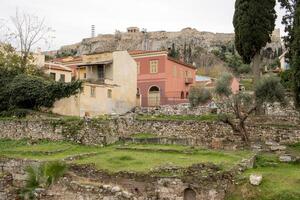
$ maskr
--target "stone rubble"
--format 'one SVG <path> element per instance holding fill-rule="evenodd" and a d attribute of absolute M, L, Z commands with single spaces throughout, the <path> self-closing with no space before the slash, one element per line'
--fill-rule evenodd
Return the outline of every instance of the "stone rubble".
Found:
<path fill-rule="evenodd" d="M 262 175 L 252 174 L 251 176 L 250 174 L 249 181 L 250 179 L 250 184 L 256 186 L 260 185 L 262 181 L 262 177 L 263 179 Z"/>

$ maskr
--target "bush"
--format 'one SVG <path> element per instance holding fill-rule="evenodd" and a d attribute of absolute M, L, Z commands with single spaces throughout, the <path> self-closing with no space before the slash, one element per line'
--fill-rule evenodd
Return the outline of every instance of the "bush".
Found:
<path fill-rule="evenodd" d="M 35 76 L 23 75 L 23 74 L 15 77 L 12 81 L 8 86 L 5 101 L 9 102 L 9 108 L 18 108 L 37 109 L 41 107 L 52 107 L 55 101 L 65 97 L 69 97 L 77 93 L 81 87 L 82 82 L 78 81 L 67 83 L 57 82 L 45 80 L 44 78 Z"/>
<path fill-rule="evenodd" d="M 274 76 L 264 76 L 266 77 L 262 77 L 259 82 L 255 85 L 255 93 L 256 99 L 258 102 L 259 103 L 272 103 L 276 102 L 285 103 L 285 90 L 281 83 L 279 78 Z"/>
<path fill-rule="evenodd" d="M 26 169 L 27 175 L 26 183 L 24 188 L 20 190 L 20 197 L 24 199 L 34 199 L 34 195 L 35 189 L 39 188 L 40 187 L 44 187 L 42 188 L 48 187 L 58 180 L 58 179 L 64 175 L 67 169 L 67 168 L 66 164 L 58 161 L 54 161 L 54 162 L 45 163 L 45 164 L 38 166 L 30 166 Z"/>
<path fill-rule="evenodd" d="M 232 94 L 231 87 L 230 88 L 231 81 L 233 77 L 232 74 L 226 73 L 225 73 L 218 79 L 215 90 L 217 94 L 221 96 L 225 95 L 226 96 L 230 96 Z"/>
<path fill-rule="evenodd" d="M 212 96 L 210 91 L 209 90 L 202 87 L 192 87 L 189 94 L 189 101 L 192 107 L 195 107 L 201 104 L 207 103 L 208 101 L 212 99 Z"/>
<path fill-rule="evenodd" d="M 291 70 L 287 70 L 285 71 L 284 71 L 280 73 L 281 83 L 285 88 L 291 90 L 293 87 L 293 71 Z"/>
<path fill-rule="evenodd" d="M 31 110 L 23 109 L 13 109 L 15 110 L 4 111 L 0 112 L 0 117 L 9 117 L 24 118 L 29 114 L 31 113 Z"/>

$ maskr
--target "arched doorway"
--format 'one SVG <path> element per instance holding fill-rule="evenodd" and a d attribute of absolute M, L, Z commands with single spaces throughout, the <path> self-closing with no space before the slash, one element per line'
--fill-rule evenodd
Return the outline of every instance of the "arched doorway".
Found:
<path fill-rule="evenodd" d="M 181 95 L 181 99 L 184 99 L 184 92 L 182 90 Z"/>
<path fill-rule="evenodd" d="M 153 87 L 150 87 L 148 95 L 148 106 L 152 107 L 157 106 L 161 105 L 160 104 L 160 91 L 159 87 L 155 86 L 151 86 Z"/>
<path fill-rule="evenodd" d="M 184 190 L 184 200 L 196 200 L 196 192 L 193 190 L 189 188 L 188 188 Z"/>

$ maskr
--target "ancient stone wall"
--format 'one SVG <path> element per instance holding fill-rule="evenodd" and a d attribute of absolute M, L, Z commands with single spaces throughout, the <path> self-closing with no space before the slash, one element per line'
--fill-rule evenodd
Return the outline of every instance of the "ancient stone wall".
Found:
<path fill-rule="evenodd" d="M 187 190 L 193 191 L 196 195 L 196 199 L 207 200 L 213 199 L 218 200 L 224 199 L 226 193 L 231 186 L 234 175 L 238 174 L 249 167 L 252 167 L 253 157 L 248 161 L 240 164 L 228 171 L 224 171 L 216 165 L 210 164 L 197 164 L 187 168 L 183 168 L 177 167 L 156 169 L 157 173 L 168 172 L 171 174 L 183 174 L 182 177 L 159 177 L 154 174 L 142 174 L 131 172 L 120 172 L 116 174 L 112 174 L 96 170 L 92 167 L 86 166 L 70 165 L 68 173 L 55 184 L 48 188 L 38 188 L 35 192 L 37 199 L 49 200 L 90 199 L 98 200 L 102 199 L 127 200 L 143 200 L 147 199 L 160 200 L 183 200 Z M 17 188 L 21 188 L 25 184 L 20 185 L 12 184 L 14 182 L 24 182 L 26 175 L 23 170 L 29 165 L 34 165 L 39 164 L 35 161 L 26 161 L 15 159 L 1 159 L 0 164 L 2 169 L 1 173 L 8 175 L 0 179 L 0 193 L 4 198 L 8 195 L 16 195 L 16 193 L 11 193 L 7 187 L 13 185 Z"/>
<path fill-rule="evenodd" d="M 149 133 L 154 134 L 154 138 L 146 142 L 153 142 L 171 144 L 195 145 L 219 149 L 233 149 L 242 147 L 243 143 L 240 136 L 233 132 L 229 126 L 220 122 L 184 121 L 172 121 L 138 120 L 131 117 L 119 117 L 115 119 L 105 120 L 92 120 L 88 121 L 80 120 L 69 121 L 53 120 L 4 120 L 0 121 L 0 138 L 20 139 L 24 138 L 33 140 L 46 139 L 56 141 L 63 140 L 90 145 L 102 145 L 114 143 L 120 139 L 125 139 L 137 133 Z M 250 123 L 247 128 L 250 134 L 250 137 L 253 143 L 259 144 L 271 141 L 284 144 L 288 144 L 295 143 L 300 141 L 300 127 L 296 125 L 264 124 L 255 125 Z"/>

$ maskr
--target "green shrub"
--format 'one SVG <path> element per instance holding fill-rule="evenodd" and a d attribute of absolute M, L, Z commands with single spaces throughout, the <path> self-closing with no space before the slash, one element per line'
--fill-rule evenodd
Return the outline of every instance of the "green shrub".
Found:
<path fill-rule="evenodd" d="M 285 88 L 291 90 L 293 87 L 293 71 L 291 70 L 286 70 L 280 73 L 281 83 Z"/>
<path fill-rule="evenodd" d="M 202 87 L 192 87 L 190 90 L 189 97 L 189 101 L 192 107 L 195 107 L 201 104 L 207 103 L 208 101 L 212 99 L 212 95 L 210 91 Z"/>
<path fill-rule="evenodd" d="M 217 94 L 221 96 L 225 95 L 226 96 L 230 96 L 232 93 L 231 86 L 230 88 L 231 81 L 233 77 L 233 75 L 228 73 L 224 73 L 217 81 L 215 90 Z"/>
<path fill-rule="evenodd" d="M 27 177 L 25 187 L 20 190 L 20 197 L 23 199 L 34 199 L 34 193 L 37 188 L 43 188 L 48 187 L 58 180 L 58 179 L 64 175 L 67 169 L 67 168 L 66 164 L 58 161 L 52 161 L 54 162 L 50 162 L 37 166 L 30 166 L 26 168 Z"/>
<path fill-rule="evenodd" d="M 264 78 L 263 76 L 255 86 L 255 92 L 256 100 L 260 102 L 257 103 L 271 103 L 278 102 L 285 103 L 285 90 L 281 83 L 279 78 L 274 76 L 265 76 Z"/>
<path fill-rule="evenodd" d="M 15 109 L 11 110 L 5 111 L 0 112 L 0 117 L 9 117 L 24 118 L 29 114 L 31 113 L 31 110 L 25 109 Z"/>

